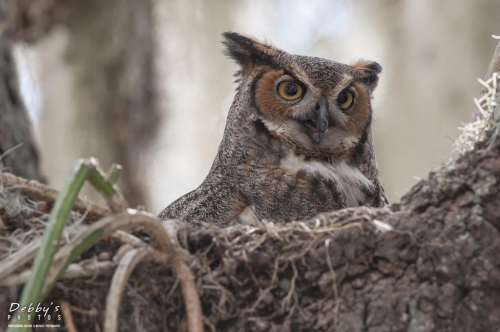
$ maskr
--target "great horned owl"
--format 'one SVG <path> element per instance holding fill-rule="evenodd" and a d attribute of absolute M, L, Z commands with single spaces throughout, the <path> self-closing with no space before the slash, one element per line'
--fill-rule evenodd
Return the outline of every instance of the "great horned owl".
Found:
<path fill-rule="evenodd" d="M 223 226 L 235 220 L 243 222 L 256 218 L 279 222 L 285 222 L 313 217 L 317 213 L 362 205 L 378 207 L 388 203 L 378 177 L 378 170 L 374 152 L 371 126 L 372 118 L 371 97 L 382 68 L 378 63 L 370 61 L 358 61 L 352 66 L 320 58 L 289 54 L 275 47 L 235 33 L 227 32 L 223 36 L 228 55 L 240 65 L 237 93 L 230 109 L 224 134 L 218 153 L 207 177 L 197 189 L 183 196 L 162 211 L 158 217 L 162 220 L 174 218 L 190 221 L 201 220 Z"/>

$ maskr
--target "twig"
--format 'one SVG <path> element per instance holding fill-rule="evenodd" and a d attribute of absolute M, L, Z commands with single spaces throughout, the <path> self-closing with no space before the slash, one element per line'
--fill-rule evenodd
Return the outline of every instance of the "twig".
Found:
<path fill-rule="evenodd" d="M 60 303 L 62 312 L 64 317 L 65 326 L 66 328 L 69 332 L 78 332 L 75 325 L 74 324 L 72 316 L 71 308 L 70 304 L 67 301 L 63 300 Z"/>
<path fill-rule="evenodd" d="M 125 286 L 134 268 L 149 252 L 144 248 L 139 249 L 133 249 L 126 253 L 120 261 L 118 268 L 117 268 L 113 277 L 106 301 L 106 310 L 104 326 L 104 330 L 107 331 L 113 332 L 118 330 L 118 316 L 121 300 Z"/>
<path fill-rule="evenodd" d="M 63 279 L 71 279 L 89 277 L 110 273 L 117 265 L 115 262 L 106 261 L 102 262 L 95 262 L 91 264 L 87 264 L 82 266 L 78 264 L 74 263 L 69 265 L 66 271 L 60 278 Z M 3 279 L 0 279 L 0 287 L 6 287 L 25 284 L 32 272 L 31 268 L 18 274 L 9 276 Z"/>
<path fill-rule="evenodd" d="M 9 274 L 15 271 L 19 268 L 23 266 L 34 257 L 41 244 L 41 239 L 35 239 L 13 254 L 9 255 L 7 258 L 0 262 L 0 286 L 5 285 L 9 285 L 7 280 L 23 280 L 20 282 L 16 282 L 16 284 L 24 284 L 27 279 L 16 279 L 12 276 L 8 278 Z M 127 243 L 135 247 L 140 247 L 148 245 L 138 238 L 130 234 L 120 230 L 118 230 L 111 235 L 122 243 Z M 68 274 L 66 272 L 62 278 L 68 278 Z M 23 273 L 17 276 L 24 275 L 24 271 Z M 32 273 L 29 269 L 27 272 Z"/>
<path fill-rule="evenodd" d="M 115 254 L 112 259 L 113 259 L 114 262 L 119 262 L 125 255 L 128 252 L 134 248 L 132 245 L 128 244 L 124 244 L 119 247 L 119 248 L 115 253 Z"/>
<path fill-rule="evenodd" d="M 161 254 L 156 256 L 152 251 L 153 259 L 163 261 L 168 257 L 170 260 L 175 254 L 169 236 L 165 231 L 160 222 L 150 213 L 129 209 L 128 211 L 106 217 L 97 222 L 73 237 L 71 243 L 60 249 L 52 263 L 52 268 L 47 276 L 47 280 L 43 290 L 44 295 L 49 293 L 57 279 L 63 274 L 67 266 L 77 257 L 90 248 L 98 241 L 108 236 L 118 229 L 123 230 L 127 230 L 140 229 L 148 231 L 155 236 L 156 243 L 158 244 Z"/>
<path fill-rule="evenodd" d="M 2 285 L 8 275 L 24 265 L 28 262 L 35 256 L 38 249 L 41 244 L 42 243 L 40 239 L 36 239 L 29 243 L 30 244 L 25 245 L 15 253 L 10 255 L 6 258 L 0 262 L 0 285 Z"/>
<path fill-rule="evenodd" d="M 186 257 L 189 253 L 182 249 L 179 244 L 177 238 L 177 231 L 180 226 L 178 220 L 171 220 L 169 221 L 164 221 L 162 225 L 172 241 L 171 243 L 175 250 L 176 255 L 172 257 L 173 259 L 173 268 L 179 279 L 179 282 L 183 296 L 184 303 L 187 319 L 188 331 L 193 332 L 204 332 L 202 311 L 200 301 L 195 282 L 195 278 L 187 264 Z"/>
<path fill-rule="evenodd" d="M 338 290 L 336 273 L 335 272 L 332 265 L 329 251 L 329 247 L 330 239 L 325 240 L 325 250 L 327 262 L 330 272 L 332 276 L 332 285 L 334 296 L 335 303 L 334 312 L 334 326 L 338 325 L 339 319 L 339 301 Z"/>
<path fill-rule="evenodd" d="M 298 272 L 294 262 L 292 259 L 291 264 L 292 268 L 294 272 L 294 273 L 291 280 L 290 290 L 289 291 L 283 300 L 281 307 L 283 311 L 286 307 L 289 307 L 291 298 L 293 295 L 295 291 L 295 286 L 296 280 L 298 276 Z"/>
<path fill-rule="evenodd" d="M 0 172 L 0 184 L 8 188 L 19 191 L 23 195 L 30 198 L 44 201 L 50 204 L 54 203 L 59 193 L 59 191 L 46 185 L 34 180 L 28 180 L 9 173 L 4 173 Z M 110 213 L 110 209 L 108 208 L 92 202 L 86 202 L 78 197 L 73 206 L 73 210 L 83 214 L 88 211 L 88 219 L 97 220 Z"/>
<path fill-rule="evenodd" d="M 116 239 L 122 243 L 126 243 L 131 245 L 134 247 L 139 247 L 146 246 L 147 244 L 135 236 L 126 232 L 121 230 L 118 230 L 112 234 L 112 237 Z"/>
<path fill-rule="evenodd" d="M 275 282 L 276 282 L 279 270 L 279 260 L 277 257 L 274 262 L 274 268 L 272 277 L 268 287 L 262 291 L 257 299 L 251 307 L 250 310 L 255 310 L 260 303 L 275 286 L 276 288 Z"/>
<path fill-rule="evenodd" d="M 226 297 L 230 298 L 230 300 L 234 301 L 235 299 L 233 295 L 222 285 L 215 279 L 212 272 L 209 265 L 208 267 L 207 265 L 207 273 L 208 279 L 211 283 L 215 285 L 215 287 L 211 289 L 216 289 L 221 291 L 221 295 L 218 304 L 219 307 L 221 307 L 225 304 L 226 300 Z M 235 277 L 234 279 L 238 284 L 238 281 Z"/>
<path fill-rule="evenodd" d="M 78 307 L 74 306 L 71 306 L 71 310 L 80 314 L 89 316 L 94 317 L 96 317 L 100 315 L 100 311 L 95 308 L 89 309 L 91 310 L 82 309 Z"/>
<path fill-rule="evenodd" d="M 195 279 L 185 260 L 179 258 L 174 261 L 173 267 L 180 280 L 180 285 L 183 297 L 187 318 L 188 330 L 191 332 L 204 332 L 203 321 L 203 317 L 199 297 L 194 280 Z"/>

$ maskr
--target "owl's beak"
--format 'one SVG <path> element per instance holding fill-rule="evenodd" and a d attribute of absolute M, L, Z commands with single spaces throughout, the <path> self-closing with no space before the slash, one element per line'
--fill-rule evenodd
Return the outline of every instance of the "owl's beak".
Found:
<path fill-rule="evenodd" d="M 308 133 L 311 138 L 315 143 L 319 144 L 321 141 L 323 135 L 326 131 L 329 125 L 328 118 L 328 108 L 326 100 L 322 99 L 316 106 L 314 111 L 312 117 L 302 122 L 308 129 Z"/>

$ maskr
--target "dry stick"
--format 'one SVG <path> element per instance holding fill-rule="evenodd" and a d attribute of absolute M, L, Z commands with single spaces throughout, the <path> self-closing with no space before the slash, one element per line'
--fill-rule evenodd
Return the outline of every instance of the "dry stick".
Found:
<path fill-rule="evenodd" d="M 134 212 L 134 210 L 129 210 L 130 212 L 111 216 L 104 218 L 90 227 L 81 231 L 72 238 L 71 242 L 58 252 L 54 260 L 52 270 L 48 273 L 52 278 L 56 277 L 55 273 L 60 271 L 60 264 L 64 263 L 71 253 L 71 251 L 82 239 L 87 234 L 102 227 L 105 228 L 107 234 L 118 228 L 124 229 L 135 228 L 149 229 L 152 233 L 156 235 L 156 239 L 163 252 L 169 253 L 172 251 L 170 241 L 162 226 L 155 217 L 148 213 L 142 212 Z M 34 257 L 40 245 L 41 241 L 34 241 L 8 258 L 2 261 L 2 267 L 0 270 L 0 286 L 5 286 L 15 284 L 23 284 L 31 273 L 31 269 L 14 276 L 6 277 L 10 272 L 14 271 Z M 63 278 L 68 278 L 77 277 L 78 270 L 82 273 L 82 277 L 88 276 L 91 273 L 95 273 L 93 268 L 80 268 L 74 267 L 64 274 Z M 152 259 L 161 260 L 161 253 L 151 249 Z M 131 240 L 132 235 L 128 237 L 123 236 L 123 232 L 118 235 L 122 239 L 128 238 L 129 241 L 133 241 L 138 245 L 138 241 Z M 48 280 L 52 280 L 49 276 Z"/>
<path fill-rule="evenodd" d="M 330 239 L 325 240 L 325 250 L 327 262 L 332 278 L 332 285 L 334 296 L 335 303 L 334 310 L 334 326 L 338 325 L 339 319 L 339 299 L 338 292 L 337 279 L 336 274 L 333 268 L 329 251 L 329 247 Z"/>
<path fill-rule="evenodd" d="M 137 237 L 121 230 L 118 230 L 112 234 L 113 238 L 118 240 L 119 241 L 123 244 L 129 244 L 134 247 L 138 247 L 147 246 L 147 244 L 143 241 Z"/>
<path fill-rule="evenodd" d="M 276 258 L 274 264 L 274 269 L 272 277 L 269 286 L 261 292 L 259 296 L 250 309 L 246 309 L 243 311 L 251 311 L 255 310 L 260 303 L 274 287 L 276 287 L 275 283 L 279 270 L 279 260 L 280 259 Z"/>
<path fill-rule="evenodd" d="M 200 301 L 195 282 L 195 278 L 186 261 L 190 254 L 181 248 L 177 238 L 177 231 L 179 227 L 179 222 L 176 220 L 170 220 L 166 221 L 163 221 L 162 225 L 168 234 L 176 254 L 173 258 L 173 266 L 174 270 L 177 275 L 183 296 L 184 303 L 187 319 L 188 331 L 193 332 L 202 332 L 204 331 L 202 311 Z"/>
<path fill-rule="evenodd" d="M 204 332 L 203 322 L 203 318 L 199 296 L 197 292 L 194 275 L 192 273 L 185 260 L 181 258 L 177 258 L 173 264 L 175 272 L 180 280 L 179 282 L 183 296 L 185 308 L 187 316 L 188 330 L 191 332 Z"/>
<path fill-rule="evenodd" d="M 26 245 L 16 252 L 0 262 L 0 286 L 7 286 L 11 284 L 13 280 L 20 280 L 14 284 L 22 284 L 28 280 L 21 276 L 26 276 L 25 272 L 15 276 L 9 276 L 9 274 L 15 271 L 19 268 L 23 266 L 28 262 L 33 259 L 41 244 L 41 239 L 36 239 Z M 144 246 L 148 245 L 138 238 L 130 234 L 120 230 L 119 230 L 112 234 L 112 237 L 123 243 L 129 243 L 134 247 Z M 90 270 L 86 268 L 83 268 L 89 272 L 82 271 L 82 276 L 88 276 Z M 72 278 L 73 274 L 69 273 L 65 273 L 63 278 Z"/>
<path fill-rule="evenodd" d="M 123 257 L 126 253 L 135 248 L 129 244 L 124 244 L 120 246 L 113 257 L 113 261 L 115 262 L 119 262 Z"/>
<path fill-rule="evenodd" d="M 170 257 L 175 255 L 169 236 L 164 230 L 161 224 L 152 214 L 140 211 L 129 209 L 128 211 L 119 213 L 105 217 L 83 230 L 72 238 L 71 242 L 59 250 L 52 263 L 52 267 L 47 276 L 44 286 L 42 294 L 47 294 L 53 286 L 68 262 L 72 260 L 72 256 L 85 249 L 80 247 L 86 243 L 94 243 L 88 240 L 94 237 L 103 238 L 110 235 L 117 230 L 143 229 L 155 235 L 155 238 L 161 252 Z M 160 256 L 159 260 L 163 260 Z"/>
<path fill-rule="evenodd" d="M 234 296 L 223 286 L 217 281 L 214 279 L 213 274 L 210 268 L 210 266 L 207 266 L 207 275 L 209 279 L 210 282 L 215 285 L 216 288 L 221 291 L 221 295 L 219 299 L 218 307 L 222 307 L 225 303 L 226 301 L 226 297 L 230 297 L 231 301 L 235 301 Z"/>
<path fill-rule="evenodd" d="M 492 77 L 493 73 L 498 72 L 500 72 L 500 41 L 497 45 L 485 76 L 485 81 L 487 81 Z M 476 107 L 473 111 L 471 115 L 471 122 L 478 120 L 481 115 L 481 114 L 480 110 Z M 482 88 L 477 99 L 481 99 L 488 91 L 487 87 L 482 87 Z M 482 103 L 481 106 L 483 106 Z"/>
<path fill-rule="evenodd" d="M 75 325 L 74 324 L 71 311 L 71 307 L 69 303 L 67 301 L 63 300 L 60 303 L 62 312 L 64 317 L 65 326 L 68 331 L 69 332 L 78 332 Z"/>
<path fill-rule="evenodd" d="M 13 189 L 18 190 L 21 194 L 30 198 L 44 201 L 48 203 L 54 203 L 59 193 L 59 191 L 34 180 L 28 180 L 9 173 L 0 173 L 0 185 Z M 88 211 L 87 218 L 94 220 L 100 219 L 110 213 L 110 209 L 95 203 L 91 202 L 86 203 L 83 199 L 77 198 L 73 207 L 73 210 L 83 214 Z"/>
<path fill-rule="evenodd" d="M 104 330 L 107 331 L 113 332 L 118 330 L 118 315 L 123 292 L 131 273 L 135 267 L 149 252 L 144 247 L 139 249 L 133 249 L 127 252 L 120 261 L 118 268 L 117 268 L 113 277 L 106 301 L 106 312 L 104 326 Z"/>
<path fill-rule="evenodd" d="M 23 247 L 15 253 L 10 255 L 5 259 L 0 262 L 0 285 L 4 285 L 5 279 L 8 275 L 24 265 L 34 258 L 41 244 L 41 239 L 36 239 L 31 242 Z"/>
<path fill-rule="evenodd" d="M 71 306 L 71 310 L 82 315 L 84 315 L 92 317 L 96 317 L 100 315 L 101 314 L 100 310 L 96 309 L 97 308 L 92 308 L 89 310 L 83 309 L 75 306 Z"/>
<path fill-rule="evenodd" d="M 282 304 L 281 305 L 282 310 L 285 310 L 287 306 L 288 307 L 290 308 L 290 304 L 291 298 L 293 295 L 295 291 L 295 287 L 297 276 L 298 278 L 298 273 L 297 269 L 293 260 L 292 259 L 291 264 L 292 268 L 294 272 L 293 276 L 292 276 L 290 289 L 288 293 L 283 300 Z"/>
<path fill-rule="evenodd" d="M 72 279 L 96 276 L 109 273 L 115 268 L 117 264 L 115 262 L 105 261 L 103 262 L 96 262 L 92 264 L 87 264 L 83 266 L 75 263 L 69 265 L 65 273 L 59 279 Z M 31 268 L 20 273 L 15 275 L 11 275 L 3 279 L 0 279 L 0 287 L 6 287 L 25 284 L 32 272 L 33 272 Z"/>
<path fill-rule="evenodd" d="M 172 226 L 168 223 L 162 225 L 154 216 L 148 213 L 136 210 L 128 209 L 128 211 L 108 216 L 93 224 L 72 238 L 71 243 L 60 249 L 52 263 L 52 268 L 47 276 L 45 286 L 42 293 L 48 293 L 58 278 L 68 259 L 85 239 L 98 231 L 102 237 L 112 234 L 115 230 L 136 229 L 138 228 L 146 230 L 155 235 L 156 242 L 160 248 L 161 253 L 150 248 L 144 248 L 149 251 L 147 258 L 158 261 L 165 261 L 169 259 L 173 260 L 173 264 L 174 270 L 180 279 L 180 284 L 185 304 L 188 326 L 190 332 L 203 332 L 203 324 L 201 307 L 193 275 L 186 262 L 176 242 L 176 236 L 167 231 L 172 231 Z M 155 252 L 160 253 L 155 256 Z"/>

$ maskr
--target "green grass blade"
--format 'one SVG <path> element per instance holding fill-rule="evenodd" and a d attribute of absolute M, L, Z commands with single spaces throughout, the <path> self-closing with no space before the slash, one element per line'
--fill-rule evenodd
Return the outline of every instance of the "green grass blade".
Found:
<path fill-rule="evenodd" d="M 35 258 L 33 268 L 33 272 L 23 289 L 20 301 L 20 308 L 27 306 L 31 303 L 38 304 L 41 299 L 40 295 L 54 256 L 58 248 L 59 240 L 67 219 L 75 201 L 92 168 L 83 160 L 79 160 L 75 165 L 63 189 L 59 194 L 56 200 L 44 232 L 41 246 Z M 29 327 L 21 328 L 8 328 L 7 331 L 11 332 L 30 331 Z"/>

